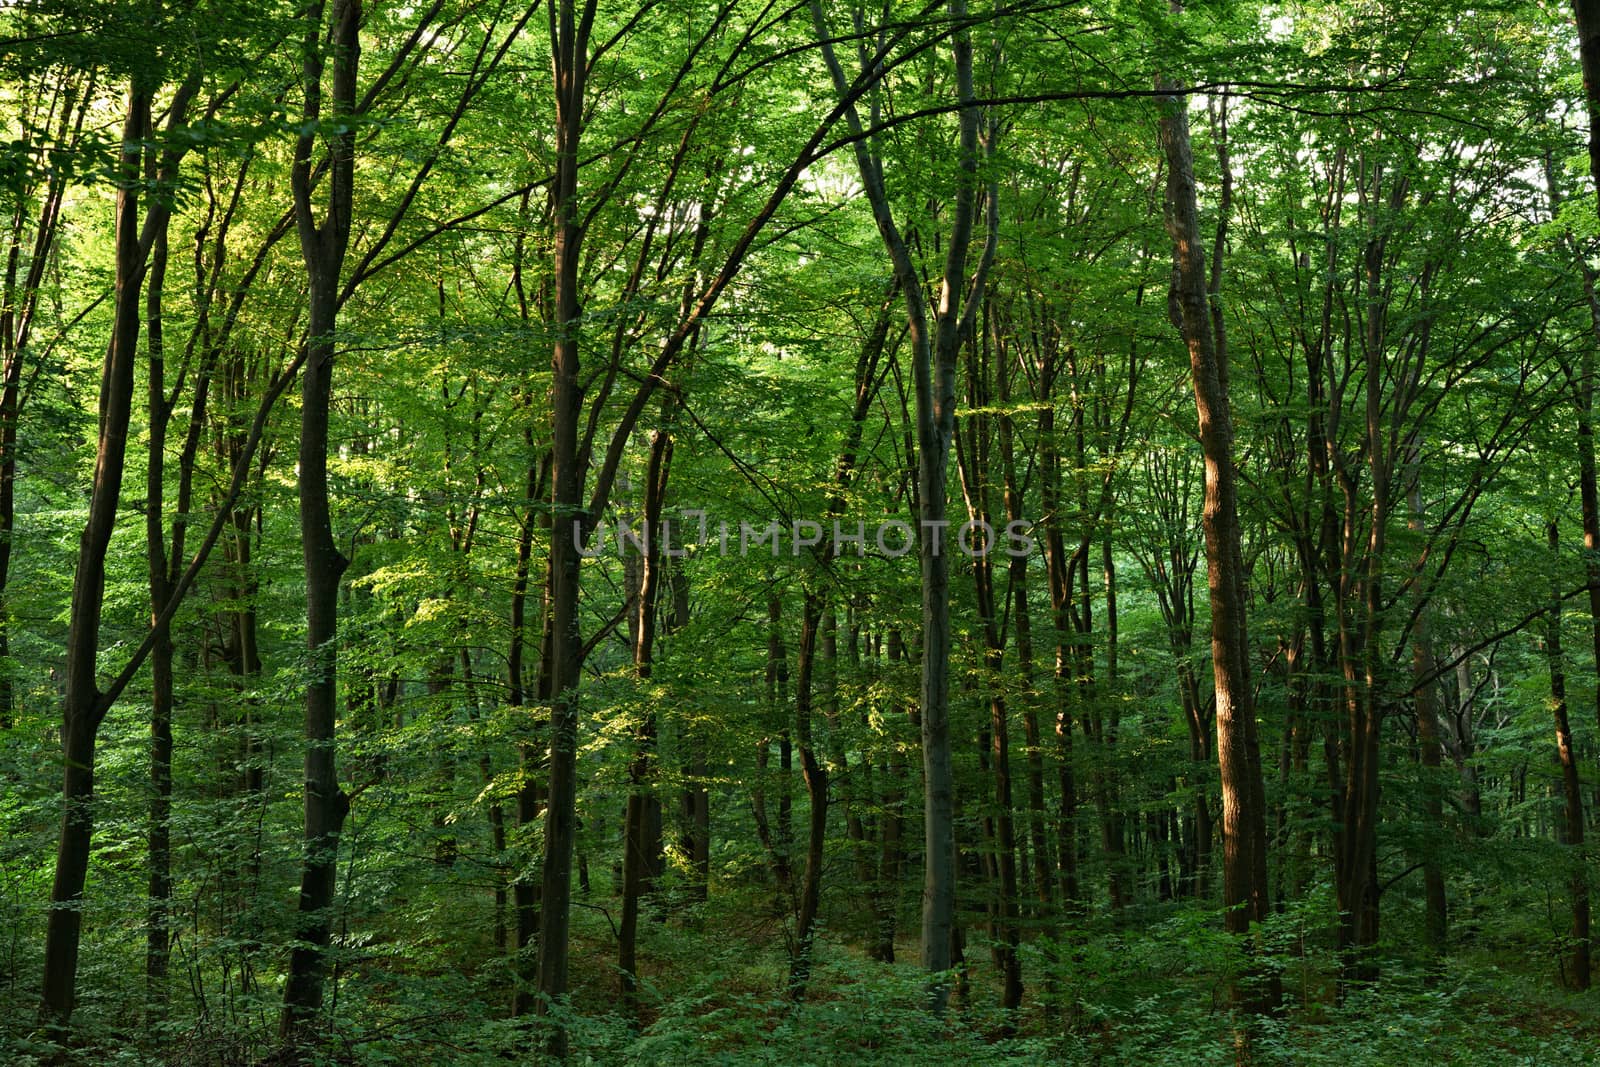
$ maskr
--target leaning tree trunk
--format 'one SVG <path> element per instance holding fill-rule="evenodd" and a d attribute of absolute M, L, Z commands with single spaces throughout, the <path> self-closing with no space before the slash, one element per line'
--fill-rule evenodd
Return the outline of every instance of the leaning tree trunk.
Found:
<path fill-rule="evenodd" d="M 101 381 L 100 426 L 88 521 L 81 537 L 71 602 L 62 733 L 64 764 L 62 821 L 46 936 L 43 1005 L 45 1022 L 64 1029 L 75 1006 L 76 973 L 82 918 L 82 898 L 91 846 L 93 789 L 96 736 L 105 711 L 95 672 L 106 572 L 106 556 L 119 504 L 134 386 L 134 360 L 140 327 L 140 294 L 147 251 L 139 246 L 140 143 L 149 123 L 151 92 L 138 84 L 128 94 L 116 211 L 115 317 Z"/>
<path fill-rule="evenodd" d="M 46 936 L 42 1015 L 47 1024 L 64 1031 L 74 1008 L 83 893 L 91 847 L 95 743 L 100 724 L 130 675 L 127 668 L 104 693 L 99 687 L 96 672 L 108 550 L 120 500 L 134 389 L 134 365 L 142 312 L 140 295 L 151 246 L 165 235 L 172 208 L 170 193 L 184 151 L 173 147 L 161 151 L 153 172 L 155 191 L 140 225 L 139 202 L 146 134 L 150 133 L 152 90 L 137 78 L 128 93 L 116 203 L 114 316 L 112 337 L 103 366 L 99 403 L 99 430 L 88 520 L 81 537 L 70 608 L 63 717 L 63 815 Z M 179 88 L 168 108 L 167 134 L 184 122 L 200 80 L 193 74 Z M 130 665 L 134 670 L 148 649 L 141 648 Z"/>

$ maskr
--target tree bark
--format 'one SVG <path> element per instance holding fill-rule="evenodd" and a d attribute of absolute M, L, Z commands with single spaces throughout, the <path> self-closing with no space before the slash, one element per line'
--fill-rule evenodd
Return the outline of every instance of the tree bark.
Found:
<path fill-rule="evenodd" d="M 1427 618 L 1425 612 L 1419 614 L 1413 633 L 1413 675 L 1417 683 L 1414 697 L 1423 795 L 1423 809 L 1432 830 L 1443 826 L 1444 811 L 1437 778 L 1442 762 L 1438 708 L 1437 665 Z M 1446 886 L 1443 870 L 1436 854 L 1431 848 L 1423 858 L 1425 934 L 1429 948 L 1441 958 L 1448 948 L 1448 920 Z M 1407 446 L 1407 478 L 1408 524 L 1415 533 L 1424 534 L 1425 518 L 1420 481 L 1420 442 L 1413 438 Z"/>
<path fill-rule="evenodd" d="M 1567 368 L 1574 394 L 1577 419 L 1576 436 L 1586 581 L 1597 682 L 1600 682 L 1600 490 L 1597 486 L 1595 435 L 1595 362 L 1593 345 L 1581 346 L 1576 375 Z M 1571 0 L 1579 42 L 1579 56 L 1590 128 L 1588 142 L 1591 181 L 1596 194 L 1595 209 L 1600 215 L 1600 0 Z M 1596 338 L 1600 340 L 1600 299 L 1596 290 L 1596 276 L 1584 255 L 1576 257 L 1589 306 L 1591 326 Z M 1595 684 L 1594 693 L 1596 721 L 1600 723 L 1600 684 Z"/>
<path fill-rule="evenodd" d="M 45 274 L 57 236 L 68 176 L 64 168 L 53 168 L 40 195 L 30 243 L 26 228 L 33 189 L 21 190 L 7 238 L 8 247 L 0 296 L 0 729 L 9 729 L 14 721 L 15 701 L 14 670 L 10 662 L 9 621 L 7 601 L 15 528 L 15 495 L 20 421 L 24 399 L 24 373 L 29 361 L 35 315 L 43 292 Z M 79 86 L 74 75 L 62 89 L 60 112 L 45 116 L 44 124 L 48 129 L 54 119 L 53 136 L 62 147 L 76 147 L 91 102 L 88 90 Z M 24 243 L 30 245 L 26 272 L 20 270 Z"/>
<path fill-rule="evenodd" d="M 922 605 L 922 664 L 920 698 L 924 799 L 924 873 L 921 954 L 923 969 L 938 976 L 952 968 L 955 930 L 954 786 L 950 744 L 948 695 L 951 634 L 949 614 L 946 477 L 954 426 L 956 361 L 963 338 L 970 336 L 974 312 L 981 303 L 996 236 L 995 186 L 989 185 L 987 235 L 983 255 L 969 284 L 967 265 L 979 202 L 980 110 L 974 99 L 971 33 L 964 27 L 952 34 L 951 46 L 958 101 L 957 188 L 936 301 L 927 298 L 922 275 L 890 207 L 881 158 L 861 135 L 863 124 L 851 97 L 849 82 L 837 59 L 821 4 L 813 0 L 811 9 L 819 46 L 852 134 L 857 167 L 876 224 L 894 268 L 908 314 L 916 406 L 917 476 Z M 949 986 L 936 978 L 929 986 L 931 1010 L 942 1013 L 948 1002 Z M 966 22 L 965 0 L 950 0 L 948 11 L 953 23 Z"/>
<path fill-rule="evenodd" d="M 279 1037 L 292 1058 L 303 1055 L 301 1048 L 320 1013 L 332 926 L 339 841 L 350 800 L 339 785 L 335 759 L 338 597 L 341 577 L 348 563 L 333 539 L 327 472 L 332 385 L 341 276 L 351 228 L 355 139 L 353 130 L 362 0 L 334 0 L 329 25 L 332 59 L 330 116 L 337 125 L 327 141 L 329 197 L 326 214 L 319 225 L 312 202 L 315 129 L 322 119 L 324 57 L 322 49 L 324 3 L 317 0 L 308 11 L 303 58 L 305 129 L 298 140 L 291 174 L 297 228 L 308 281 L 307 357 L 301 380 L 301 422 L 298 455 L 300 531 L 306 589 L 307 648 L 310 656 L 304 711 L 305 753 L 304 842 L 296 935 L 284 991 Z"/>
<path fill-rule="evenodd" d="M 113 331 L 103 366 L 99 399 L 99 429 L 88 519 L 81 537 L 72 593 L 67 643 L 66 690 L 63 712 L 63 813 L 46 935 L 42 1014 L 46 1024 L 64 1033 L 74 1009 L 84 887 L 91 848 L 96 736 L 115 693 L 102 693 L 95 674 L 106 577 L 106 558 L 120 500 L 134 389 L 134 366 L 142 313 L 140 297 L 150 250 L 170 219 L 170 204 L 159 195 L 151 197 L 141 234 L 139 211 L 144 137 L 150 126 L 152 89 L 136 78 L 127 95 L 115 212 L 115 275 Z M 190 83 L 178 92 L 169 114 L 169 126 L 182 122 L 197 83 Z M 163 152 L 158 181 L 171 185 L 181 154 L 176 151 Z"/>
<path fill-rule="evenodd" d="M 1171 300 L 1174 322 L 1188 347 L 1205 471 L 1203 526 L 1211 615 L 1218 754 L 1222 791 L 1224 850 L 1224 901 L 1227 929 L 1242 936 L 1252 923 L 1266 920 L 1268 910 L 1265 817 L 1246 624 L 1245 578 L 1232 451 L 1233 435 L 1220 310 L 1212 320 L 1214 288 L 1208 289 L 1197 205 L 1186 96 L 1176 95 L 1163 99 L 1160 132 L 1167 165 L 1167 227 L 1175 248 Z M 1270 1011 L 1274 997 L 1235 990 L 1236 1002 L 1250 1011 Z M 1172 88 L 1173 82 L 1158 78 L 1157 89 Z"/>
<path fill-rule="evenodd" d="M 1011 558 L 1009 578 L 1013 602 L 1017 663 L 1023 686 L 1023 719 L 1025 735 L 1028 802 L 1028 824 L 1034 894 L 1041 910 L 1047 910 L 1054 896 L 1046 828 L 1043 751 L 1036 701 L 1030 605 L 1028 599 L 1028 554 L 1019 554 Z M 1003 411 L 999 417 L 998 437 L 1001 459 L 1005 509 L 1008 524 L 1024 523 L 1024 501 L 1016 473 L 1015 425 L 1008 410 L 1011 400 L 1009 361 L 1002 358 L 999 369 L 999 397 Z"/>
<path fill-rule="evenodd" d="M 801 885 L 794 946 L 790 971 L 790 994 L 796 999 L 803 997 L 810 971 L 814 933 L 820 906 L 821 879 L 829 799 L 828 792 L 829 770 L 817 756 L 812 729 L 815 669 L 824 604 L 821 595 L 809 590 L 804 595 L 800 641 L 798 648 L 795 693 L 795 738 L 809 801 L 806 859 Z"/>
<path fill-rule="evenodd" d="M 982 627 L 984 676 L 990 712 L 987 737 L 980 740 L 980 761 L 988 765 L 993 777 L 993 807 L 983 820 L 994 894 L 990 931 L 1002 980 L 1002 1010 L 1008 1014 L 1004 1029 L 1011 1030 L 1010 1014 L 1020 1008 L 1023 989 L 1019 952 L 1017 867 L 1009 736 L 1009 712 L 1003 688 L 1004 624 L 991 556 L 999 546 L 990 543 L 988 551 L 971 559 L 977 608 Z M 958 465 L 969 521 L 976 530 L 996 530 L 990 505 L 989 345 L 989 333 L 985 329 L 983 343 L 968 345 L 967 376 L 968 402 L 974 413 L 964 422 L 965 438 L 957 438 Z"/>
<path fill-rule="evenodd" d="M 1591 931 L 1590 902 L 1586 861 L 1583 857 L 1584 823 L 1581 782 L 1568 714 L 1565 669 L 1561 640 L 1562 611 L 1559 584 L 1556 584 L 1547 624 L 1545 651 L 1549 668 L 1551 700 L 1562 785 L 1563 815 L 1559 836 L 1563 845 L 1576 855 L 1569 862 L 1571 869 L 1569 880 L 1572 914 L 1570 941 L 1569 972 L 1564 975 L 1567 986 L 1579 990 L 1588 990 L 1591 980 Z M 1553 519 L 1547 523 L 1547 536 L 1553 564 L 1559 561 L 1559 523 Z"/>
<path fill-rule="evenodd" d="M 539 1013 L 546 1015 L 566 996 L 568 981 L 571 878 L 576 819 L 578 689 L 582 652 L 578 615 L 580 553 L 588 533 L 581 495 L 586 472 L 579 467 L 578 437 L 583 391 L 579 380 L 581 325 L 579 269 L 584 230 L 576 201 L 590 30 L 597 3 L 559 0 L 549 6 L 556 107 L 556 170 L 550 194 L 555 224 L 554 269 L 554 342 L 552 356 L 552 513 L 555 525 L 550 547 L 550 670 L 552 699 L 549 773 L 540 900 L 538 959 Z M 556 1059 L 565 1057 L 567 1032 L 559 1025 L 550 1029 L 548 1052 Z"/>
<path fill-rule="evenodd" d="M 637 992 L 636 949 L 638 918 L 642 898 L 654 889 L 654 873 L 660 868 L 661 837 L 650 828 L 660 829 L 659 799 L 654 792 L 657 725 L 653 708 L 648 701 L 642 706 L 634 740 L 635 750 L 629 768 L 629 793 L 625 813 L 623 871 L 623 902 L 619 934 L 619 971 L 623 998 L 632 1005 Z M 672 442 L 666 431 L 657 431 L 653 437 L 646 477 L 643 528 L 645 532 L 636 602 L 633 657 L 635 677 L 642 685 L 649 682 L 653 670 L 657 602 L 662 580 L 662 504 L 670 469 Z"/>

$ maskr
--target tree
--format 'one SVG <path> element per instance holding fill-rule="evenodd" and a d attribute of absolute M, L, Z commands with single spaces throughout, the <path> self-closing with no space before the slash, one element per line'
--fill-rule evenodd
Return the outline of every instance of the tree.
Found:
<path fill-rule="evenodd" d="M 873 152 L 862 117 L 850 99 L 852 86 L 883 62 L 885 39 L 873 50 L 864 37 L 859 50 L 860 75 L 853 82 L 836 56 L 828 20 L 819 1 L 810 6 L 820 48 L 854 140 L 857 171 L 905 303 L 916 400 L 917 507 L 922 581 L 922 682 L 919 704 L 923 754 L 925 863 L 921 949 L 923 968 L 935 976 L 951 969 L 955 931 L 954 802 L 948 712 L 951 636 L 949 612 L 946 473 L 953 436 L 959 347 L 971 335 L 995 249 L 998 209 L 994 184 L 982 189 L 981 154 L 992 149 L 992 127 L 980 145 L 983 122 L 974 92 L 972 48 L 965 4 L 958 1 L 948 5 L 952 62 L 959 122 L 946 258 L 931 301 L 901 225 L 895 219 L 886 184 L 884 161 Z M 971 279 L 966 268 L 981 201 L 986 233 Z M 929 991 L 933 1009 L 943 1011 L 949 989 L 936 977 Z"/>
<path fill-rule="evenodd" d="M 1188 349 L 1205 471 L 1203 519 L 1210 608 L 1218 758 L 1221 775 L 1224 897 L 1228 930 L 1241 935 L 1267 918 L 1269 908 L 1263 783 L 1253 695 L 1247 625 L 1246 578 L 1241 549 L 1225 325 L 1219 300 L 1231 185 L 1224 140 L 1217 141 L 1222 176 L 1220 212 L 1209 279 L 1200 230 L 1186 96 L 1176 94 L 1164 101 L 1160 129 L 1167 165 L 1166 222 L 1173 245 L 1173 277 L 1168 310 Z M 1270 987 L 1261 994 L 1236 995 L 1252 1010 L 1271 1010 L 1277 999 Z M 1157 88 L 1174 88 L 1175 82 L 1164 79 Z"/>

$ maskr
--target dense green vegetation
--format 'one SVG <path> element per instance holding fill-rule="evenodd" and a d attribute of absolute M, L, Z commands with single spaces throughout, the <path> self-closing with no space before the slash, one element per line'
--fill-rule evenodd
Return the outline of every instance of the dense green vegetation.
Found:
<path fill-rule="evenodd" d="M 26 0 L 0 5 L 0 1051 L 5 1063 L 1056 1063 L 1600 1063 L 1589 912 L 1600 801 L 1600 519 L 1594 450 L 1600 5 L 1363 3 L 806 2 L 381 0 Z"/>

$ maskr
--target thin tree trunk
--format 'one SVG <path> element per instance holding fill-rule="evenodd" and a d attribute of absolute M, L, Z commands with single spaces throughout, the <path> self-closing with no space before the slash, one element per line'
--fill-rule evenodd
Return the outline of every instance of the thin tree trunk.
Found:
<path fill-rule="evenodd" d="M 870 951 L 873 959 L 892 964 L 896 956 L 895 948 L 898 914 L 898 898 L 903 864 L 904 788 L 907 770 L 897 747 L 884 764 L 882 804 L 883 813 L 880 819 L 880 848 L 877 881 L 873 890 L 874 909 L 877 921 L 874 941 Z M 904 660 L 904 641 L 899 629 L 891 629 L 887 636 L 887 656 L 891 672 Z"/>
<path fill-rule="evenodd" d="M 1106 722 L 1102 735 L 1103 793 L 1105 800 L 1102 815 L 1103 841 L 1109 873 L 1110 903 L 1115 912 L 1130 904 L 1124 818 L 1120 809 L 1120 784 L 1117 772 L 1116 748 L 1120 724 L 1120 705 L 1117 691 L 1120 670 L 1118 661 L 1119 627 L 1117 608 L 1116 575 L 1111 530 L 1114 524 L 1113 516 L 1107 514 L 1101 539 L 1102 569 L 1105 593 L 1105 637 L 1106 653 L 1105 692 Z"/>
<path fill-rule="evenodd" d="M 1416 680 L 1415 701 L 1420 766 L 1423 776 L 1423 810 L 1431 828 L 1443 827 L 1444 810 L 1437 779 L 1442 763 L 1438 709 L 1438 673 L 1426 612 L 1419 614 L 1413 633 L 1413 676 Z M 1430 949 L 1441 958 L 1448 948 L 1448 921 L 1445 877 L 1435 851 L 1431 847 L 1423 858 L 1425 934 Z M 1409 527 L 1416 533 L 1424 533 L 1425 521 L 1420 482 L 1420 445 L 1414 438 L 1407 447 Z"/>
<path fill-rule="evenodd" d="M 1030 608 L 1028 597 L 1028 554 L 1019 553 L 1011 557 L 1009 578 L 1013 603 L 1017 664 L 1023 685 L 1023 720 L 1025 733 L 1030 845 L 1034 891 L 1041 911 L 1047 910 L 1053 898 L 1051 868 L 1047 844 L 1042 741 L 1037 713 Z M 1024 503 L 1016 474 L 1014 422 L 1007 410 L 1011 400 L 1009 361 L 1002 361 L 999 370 L 999 390 L 1002 413 L 999 417 L 998 438 L 1000 448 L 1007 524 L 1022 524 Z"/>
<path fill-rule="evenodd" d="M 921 951 L 923 969 L 938 976 L 951 969 L 955 926 L 954 786 L 950 744 L 948 696 L 951 640 L 946 535 L 946 476 L 954 423 L 957 358 L 963 337 L 970 336 L 975 309 L 980 305 L 994 251 L 997 223 L 995 184 L 988 184 L 987 238 L 981 260 L 969 283 L 967 264 L 979 204 L 980 110 L 975 101 L 970 33 L 963 27 L 952 33 L 951 45 L 958 100 L 957 185 L 937 298 L 928 300 L 921 275 L 891 208 L 881 159 L 865 137 L 853 142 L 857 166 L 878 229 L 894 268 L 908 314 L 916 403 L 917 483 L 922 604 L 922 669 L 920 703 L 924 781 L 924 876 Z M 850 83 L 837 59 L 820 1 L 812 0 L 811 9 L 819 46 L 852 133 L 860 134 L 864 127 L 855 105 L 849 102 Z M 931 1010 L 942 1013 L 948 1001 L 949 987 L 937 978 L 929 986 Z M 959 26 L 968 18 L 965 0 L 949 0 L 949 16 Z"/>
<path fill-rule="evenodd" d="M 1591 978 L 1590 904 L 1586 861 L 1583 857 L 1584 829 L 1581 782 L 1568 715 L 1565 670 L 1561 641 L 1561 601 L 1557 584 L 1547 623 L 1546 652 L 1550 675 L 1551 702 L 1562 782 L 1563 814 L 1560 837 L 1563 844 L 1574 853 L 1569 882 L 1572 911 L 1569 972 L 1564 975 L 1569 988 L 1588 990 Z M 1552 519 L 1547 523 L 1547 535 L 1553 563 L 1559 561 L 1559 523 Z"/>
<path fill-rule="evenodd" d="M 681 795 L 682 835 L 681 846 L 692 871 L 691 895 L 703 903 L 709 894 L 711 829 L 706 742 L 695 723 L 685 723 L 680 730 L 680 742 L 687 756 L 683 768 L 684 787 Z M 689 587 L 687 574 L 681 564 L 673 567 L 668 576 L 672 599 L 672 606 L 668 624 L 668 633 L 680 632 L 689 622 Z"/>
<path fill-rule="evenodd" d="M 9 729 L 14 721 L 15 687 L 10 658 L 10 622 L 7 601 L 15 532 L 15 481 L 17 470 L 19 428 L 24 398 L 24 370 L 28 363 L 35 315 L 43 292 L 44 277 L 54 249 L 68 176 L 65 168 L 52 168 L 38 203 L 26 273 L 20 271 L 31 190 L 21 192 L 11 226 L 0 298 L 0 729 Z M 80 88 L 74 76 L 62 88 L 55 140 L 64 146 L 76 147 L 93 96 L 88 86 Z"/>
<path fill-rule="evenodd" d="M 636 949 L 638 918 L 642 898 L 654 889 L 654 872 L 660 868 L 659 801 L 654 792 L 657 723 L 652 706 L 647 700 L 636 728 L 634 755 L 629 767 L 629 792 L 625 814 L 623 866 L 623 901 L 619 935 L 618 964 L 623 998 L 632 1005 L 637 992 Z M 657 601 L 661 583 L 662 504 L 670 471 L 672 448 L 670 435 L 658 430 L 653 437 L 646 477 L 643 524 L 644 534 L 636 600 L 633 658 L 635 675 L 641 686 L 649 682 L 653 670 Z"/>
<path fill-rule="evenodd" d="M 174 702 L 173 650 L 170 626 L 159 618 L 170 595 L 164 509 L 164 464 L 170 410 L 165 392 L 163 332 L 161 305 L 167 262 L 167 235 L 159 234 L 153 244 L 147 282 L 146 311 L 147 322 L 149 437 L 145 507 L 147 568 L 151 616 L 156 632 L 150 659 L 152 676 L 150 769 L 151 795 L 147 837 L 148 863 L 146 973 L 149 1000 L 153 1014 L 164 1012 L 169 948 L 168 911 L 172 887 L 170 833 L 173 740 L 172 717 Z"/>
<path fill-rule="evenodd" d="M 549 453 L 538 460 L 529 464 L 525 479 L 525 510 L 521 516 L 510 606 L 510 633 L 507 670 L 508 688 L 507 701 L 514 714 L 528 715 L 529 695 L 541 701 L 548 698 L 549 640 L 549 584 L 541 586 L 539 666 L 531 693 L 525 665 L 529 627 L 527 621 L 532 551 L 536 528 L 550 534 L 554 527 L 549 518 Z M 517 875 L 511 887 L 514 916 L 517 982 L 512 997 L 512 1015 L 521 1017 L 534 1009 L 533 989 L 537 980 L 536 948 L 539 923 L 537 886 L 527 872 Z M 515 822 L 526 834 L 542 815 L 542 797 L 537 774 L 543 761 L 535 742 L 525 741 L 517 746 L 522 778 L 515 800 Z"/>
<path fill-rule="evenodd" d="M 817 757 L 812 728 L 815 667 L 819 630 L 825 608 L 821 596 L 808 590 L 804 596 L 800 641 L 797 658 L 795 694 L 795 737 L 809 800 L 806 860 L 801 887 L 794 948 L 790 973 L 790 994 L 796 999 L 803 997 L 810 972 L 812 944 L 820 905 L 821 880 L 828 808 L 828 769 Z"/>
<path fill-rule="evenodd" d="M 1002 978 L 1002 1010 L 1008 1014 L 1004 1029 L 1011 1030 L 1010 1014 L 1020 1008 L 1023 990 L 1020 961 L 1017 904 L 1018 894 L 1010 758 L 1008 708 L 1002 688 L 1004 626 L 992 559 L 995 544 L 971 560 L 976 601 L 983 629 L 985 678 L 991 711 L 985 738 L 980 738 L 980 762 L 987 765 L 993 777 L 993 810 L 983 821 L 988 845 L 988 867 L 995 894 L 991 910 L 991 929 L 996 963 Z M 959 473 L 971 528 L 995 530 L 990 507 L 989 363 L 991 356 L 990 331 L 984 330 L 982 344 L 968 344 L 968 401 L 973 411 L 956 442 Z"/>

